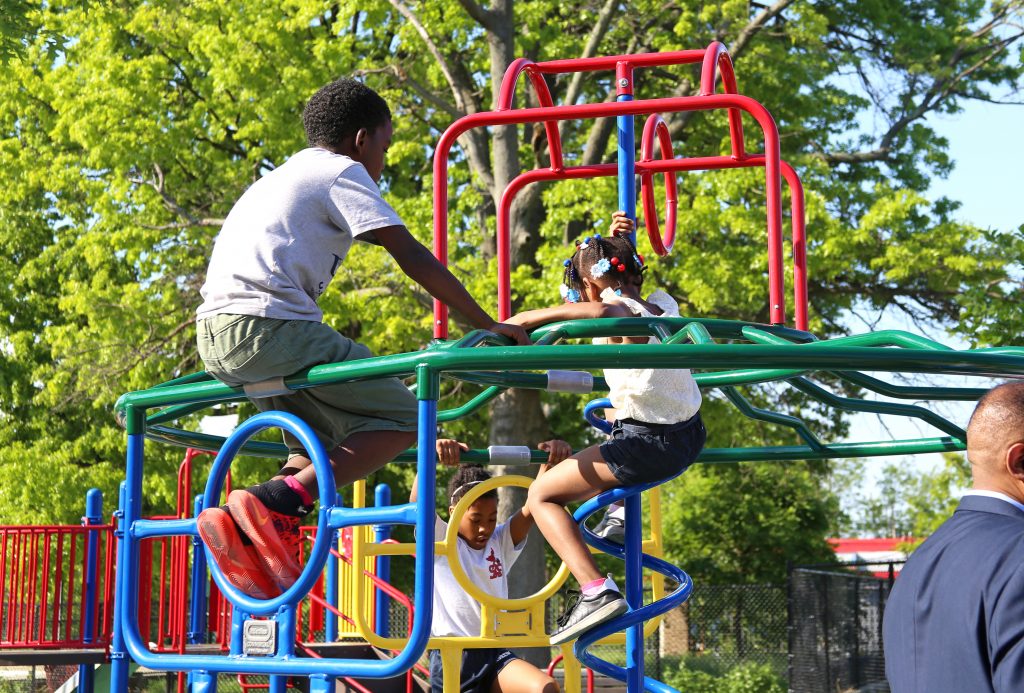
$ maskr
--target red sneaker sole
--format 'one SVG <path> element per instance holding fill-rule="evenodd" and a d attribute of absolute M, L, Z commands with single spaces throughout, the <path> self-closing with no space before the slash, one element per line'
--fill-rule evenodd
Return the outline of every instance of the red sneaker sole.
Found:
<path fill-rule="evenodd" d="M 229 583 L 248 595 L 260 599 L 268 599 L 278 596 L 281 592 L 274 582 L 265 574 L 252 547 L 243 545 L 231 517 L 222 508 L 211 508 L 202 512 L 197 519 L 197 524 L 199 535 L 208 547 L 215 562 Z"/>
<path fill-rule="evenodd" d="M 283 542 L 274 526 L 270 511 L 251 493 L 241 490 L 236 490 L 231 493 L 228 499 L 228 509 L 241 530 L 253 543 L 257 557 L 261 560 L 264 570 L 282 590 L 287 589 L 296 581 L 301 573 L 302 568 L 293 557 L 294 548 L 288 546 Z"/>

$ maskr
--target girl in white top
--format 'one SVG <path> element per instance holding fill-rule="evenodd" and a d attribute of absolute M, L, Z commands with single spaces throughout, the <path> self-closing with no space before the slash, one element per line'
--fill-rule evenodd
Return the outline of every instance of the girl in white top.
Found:
<path fill-rule="evenodd" d="M 707 436 L 699 414 L 701 395 L 689 369 L 658 369 L 630 368 L 605 370 L 616 417 L 610 441 L 584 449 L 558 465 L 531 486 L 526 508 L 534 517 L 539 529 L 582 586 L 580 598 L 568 605 L 550 642 L 558 644 L 577 638 L 580 634 L 627 611 L 627 606 L 614 582 L 600 573 L 572 517 L 564 511 L 567 503 L 586 499 L 611 488 L 667 480 L 682 472 L 698 457 Z M 578 243 L 573 256 L 564 263 L 563 305 L 520 313 L 508 320 L 529 330 L 549 323 L 572 319 L 669 316 L 679 316 L 677 302 L 660 290 L 644 298 L 641 294 L 644 265 L 628 237 L 634 224 L 622 211 L 614 213 L 609 238 L 596 235 Z M 655 338 L 608 337 L 605 343 L 647 343 Z"/>
<path fill-rule="evenodd" d="M 515 513 L 504 523 L 497 523 L 497 491 L 490 490 L 474 501 L 460 519 L 457 538 L 460 567 L 474 584 L 485 593 L 501 598 L 508 598 L 508 572 L 524 547 L 534 519 L 525 508 Z M 463 650 L 460 677 L 460 693 L 558 693 L 559 688 L 554 679 L 504 648 L 476 648 Z M 480 637 L 481 633 L 481 606 L 456 580 L 446 555 L 435 555 L 432 636 Z M 481 466 L 461 465 L 448 484 L 449 517 L 460 499 L 475 486 L 491 477 Z M 570 456 L 573 449 L 563 440 L 550 440 L 539 444 L 538 448 L 548 452 L 548 463 L 539 467 L 538 479 L 553 465 Z M 461 450 L 469 449 L 463 443 L 450 439 L 438 439 L 437 444 L 438 458 L 447 466 L 458 466 Z M 440 654 L 437 650 L 430 650 L 431 690 L 435 693 L 443 692 L 443 673 Z M 435 541 L 444 541 L 449 524 L 435 516 Z M 409 502 L 416 502 L 416 484 L 414 480 Z"/>

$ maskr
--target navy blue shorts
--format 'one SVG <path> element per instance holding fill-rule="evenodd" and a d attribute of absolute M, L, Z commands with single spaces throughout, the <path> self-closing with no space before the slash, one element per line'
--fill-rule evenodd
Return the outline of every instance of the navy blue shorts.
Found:
<path fill-rule="evenodd" d="M 460 682 L 460 693 L 489 693 L 494 682 L 501 670 L 517 657 L 508 649 L 487 648 L 483 649 L 463 649 Z M 429 662 L 431 693 L 443 693 L 443 671 L 440 650 L 429 650 Z"/>
<path fill-rule="evenodd" d="M 699 413 L 685 421 L 673 424 L 653 424 L 627 419 L 618 420 L 614 423 L 610 439 L 600 446 L 600 453 L 616 478 L 625 487 L 639 484 L 666 480 L 680 473 L 693 463 L 703 448 L 706 440 L 706 431 Z"/>

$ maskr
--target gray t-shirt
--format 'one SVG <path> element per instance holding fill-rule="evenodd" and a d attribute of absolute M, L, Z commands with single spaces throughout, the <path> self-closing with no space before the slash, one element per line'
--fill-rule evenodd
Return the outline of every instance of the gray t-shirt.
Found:
<path fill-rule="evenodd" d="M 350 249 L 353 239 L 374 242 L 372 230 L 404 224 L 396 212 L 382 198 L 378 187 L 361 163 L 317 147 L 300 151 L 250 187 L 234 205 L 216 239 L 206 279 L 201 291 L 204 301 L 197 311 L 197 318 L 223 313 L 321 322 L 324 314 L 316 304 Z"/>

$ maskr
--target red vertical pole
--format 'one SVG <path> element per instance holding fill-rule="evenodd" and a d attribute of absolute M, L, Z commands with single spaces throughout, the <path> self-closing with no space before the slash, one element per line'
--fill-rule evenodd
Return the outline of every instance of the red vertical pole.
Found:
<path fill-rule="evenodd" d="M 65 605 L 65 632 L 64 636 L 65 640 L 69 640 L 74 601 L 74 590 L 76 567 L 77 539 L 75 535 L 69 533 L 69 549 L 67 593 L 67 597 Z"/>

